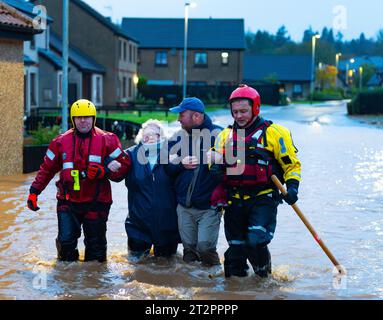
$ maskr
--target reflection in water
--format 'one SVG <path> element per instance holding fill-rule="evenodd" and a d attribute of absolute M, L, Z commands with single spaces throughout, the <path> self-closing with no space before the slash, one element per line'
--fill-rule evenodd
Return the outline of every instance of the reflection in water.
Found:
<path fill-rule="evenodd" d="M 54 241 L 57 231 L 55 189 L 53 180 L 39 198 L 40 212 L 34 213 L 25 208 L 27 193 L 34 174 L 0 178 L 0 299 L 307 299 L 311 298 L 330 299 L 375 299 L 383 297 L 383 229 L 383 146 L 377 142 L 383 140 L 383 130 L 364 127 L 348 126 L 346 121 L 341 120 L 342 126 L 330 125 L 334 117 L 318 116 L 317 109 L 311 119 L 309 110 L 305 110 L 306 122 L 286 122 L 288 109 L 273 109 L 263 108 L 264 116 L 290 128 L 303 166 L 303 178 L 300 190 L 299 206 L 334 255 L 347 270 L 346 284 L 334 282 L 331 263 L 291 208 L 282 204 L 279 209 L 277 230 L 270 249 L 272 255 L 273 273 L 269 279 L 259 279 L 252 275 L 243 279 L 231 278 L 225 279 L 221 268 L 202 268 L 197 264 L 186 265 L 182 260 L 182 245 L 175 259 L 165 261 L 150 257 L 136 266 L 126 260 L 126 240 L 124 221 L 127 213 L 126 190 L 123 183 L 112 185 L 114 200 L 108 224 L 108 262 L 104 264 L 94 263 L 65 263 L 56 261 L 56 250 Z M 222 258 L 227 246 L 222 226 L 217 250 Z M 213 117 L 223 125 L 228 125 L 231 120 L 226 114 Z M 83 255 L 84 246 L 80 241 L 79 248 Z"/>

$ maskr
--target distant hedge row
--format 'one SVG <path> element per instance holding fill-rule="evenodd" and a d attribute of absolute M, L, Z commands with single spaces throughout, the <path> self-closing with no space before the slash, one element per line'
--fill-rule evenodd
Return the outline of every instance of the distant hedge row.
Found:
<path fill-rule="evenodd" d="M 327 89 L 328 90 L 319 91 L 315 91 L 313 97 L 314 100 L 319 101 L 337 100 L 341 100 L 344 99 L 341 90 Z"/>
<path fill-rule="evenodd" d="M 354 99 L 349 103 L 347 107 L 348 111 L 348 114 L 352 115 L 365 114 L 383 114 L 383 90 L 372 91 L 362 92 L 358 93 Z"/>

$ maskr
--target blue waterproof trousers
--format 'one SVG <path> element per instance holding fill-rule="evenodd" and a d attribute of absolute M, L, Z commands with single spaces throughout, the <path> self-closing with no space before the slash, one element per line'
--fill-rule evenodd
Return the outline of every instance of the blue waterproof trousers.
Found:
<path fill-rule="evenodd" d="M 95 260 L 101 262 L 106 261 L 107 244 L 106 235 L 106 225 L 108 218 L 110 208 L 110 204 L 99 203 L 93 204 L 88 203 L 78 204 L 67 201 L 58 201 L 57 209 L 58 225 L 58 235 L 56 239 L 56 244 L 59 261 L 77 261 L 79 257 L 79 253 L 77 247 L 78 239 L 81 235 L 81 225 L 84 232 L 85 255 L 84 260 L 89 261 Z"/>
<path fill-rule="evenodd" d="M 225 276 L 229 277 L 232 275 L 242 277 L 246 276 L 248 268 L 247 259 L 252 266 L 256 274 L 262 277 L 266 277 L 271 271 L 271 257 L 267 246 L 273 238 L 276 226 L 277 207 L 279 203 L 279 195 L 275 192 L 259 196 L 255 196 L 245 200 L 243 198 L 239 199 L 233 196 L 233 191 L 229 196 L 230 205 L 225 209 L 224 222 L 225 235 L 228 242 L 229 246 L 224 255 L 225 259 L 224 262 Z"/>

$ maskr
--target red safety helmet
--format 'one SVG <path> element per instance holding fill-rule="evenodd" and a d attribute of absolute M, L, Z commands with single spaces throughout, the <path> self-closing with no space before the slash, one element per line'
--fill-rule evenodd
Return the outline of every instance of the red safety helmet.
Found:
<path fill-rule="evenodd" d="M 238 99 L 249 99 L 252 103 L 252 112 L 254 117 L 258 116 L 260 112 L 260 109 L 261 101 L 259 93 L 253 88 L 246 85 L 242 84 L 232 92 L 230 97 L 229 100 L 230 106 L 232 102 L 232 101 Z"/>

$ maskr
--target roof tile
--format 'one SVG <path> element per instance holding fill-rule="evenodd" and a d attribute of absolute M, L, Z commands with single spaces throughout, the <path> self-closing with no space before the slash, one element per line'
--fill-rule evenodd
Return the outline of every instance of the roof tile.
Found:
<path fill-rule="evenodd" d="M 25 29 L 30 30 L 34 29 L 32 19 L 26 16 L 19 11 L 1 1 L 0 2 L 0 29 L 3 27 L 11 27 Z"/>

